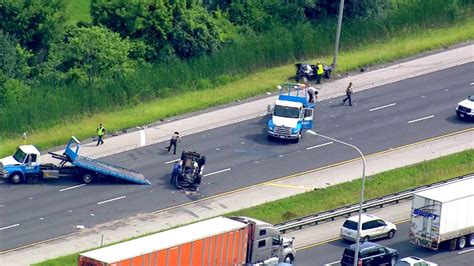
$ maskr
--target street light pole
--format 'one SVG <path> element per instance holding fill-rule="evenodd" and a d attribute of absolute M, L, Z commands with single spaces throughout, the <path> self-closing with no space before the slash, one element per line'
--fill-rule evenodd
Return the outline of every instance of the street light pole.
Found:
<path fill-rule="evenodd" d="M 339 42 L 342 24 L 343 10 L 344 4 L 344 0 L 340 0 L 339 10 L 338 21 L 336 36 L 334 52 L 334 55 L 332 64 L 332 68 L 335 69 L 337 61 L 338 52 L 339 48 Z"/>
<path fill-rule="evenodd" d="M 365 177 L 366 161 L 364 156 L 360 149 L 353 145 L 321 134 L 315 132 L 311 130 L 308 130 L 307 133 L 324 138 L 350 147 L 356 150 L 360 155 L 362 159 L 363 166 L 362 173 L 362 186 L 361 190 L 359 206 L 358 223 L 357 233 L 356 240 L 356 246 L 354 258 L 354 266 L 357 266 L 358 260 L 358 255 L 360 247 L 360 241 L 361 223 L 361 219 L 363 208 L 364 195 L 365 187 Z"/>

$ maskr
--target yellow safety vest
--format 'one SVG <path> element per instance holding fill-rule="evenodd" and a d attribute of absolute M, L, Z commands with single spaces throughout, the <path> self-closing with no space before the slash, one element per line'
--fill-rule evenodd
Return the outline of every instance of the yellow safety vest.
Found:
<path fill-rule="evenodd" d="M 317 73 L 318 75 L 322 75 L 324 71 L 323 68 L 322 64 L 318 64 L 317 67 Z"/>
<path fill-rule="evenodd" d="M 104 134 L 104 127 L 99 127 L 97 131 L 98 131 L 98 136 L 103 136 Z"/>

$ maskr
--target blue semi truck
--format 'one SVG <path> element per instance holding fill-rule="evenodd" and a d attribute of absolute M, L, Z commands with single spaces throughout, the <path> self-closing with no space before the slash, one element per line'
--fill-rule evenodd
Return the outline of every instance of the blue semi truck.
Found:
<path fill-rule="evenodd" d="M 270 139 L 274 138 L 295 140 L 297 143 L 301 138 L 303 129 L 311 129 L 313 126 L 313 119 L 314 109 L 316 105 L 314 102 L 309 102 L 307 89 L 304 85 L 298 84 L 285 83 L 278 87 L 279 91 L 279 95 L 273 107 L 272 116 L 268 122 L 267 129 L 268 136 Z"/>
<path fill-rule="evenodd" d="M 0 178 L 8 181 L 14 184 L 42 179 L 57 179 L 63 177 L 71 177 L 80 179 L 82 182 L 88 184 L 94 181 L 103 178 L 115 178 L 139 184 L 151 184 L 143 175 L 137 172 L 94 159 L 78 155 L 81 143 L 73 136 L 69 141 L 63 154 L 48 153 L 54 158 L 60 161 L 58 165 L 50 163 L 44 164 L 40 164 L 40 153 L 36 147 L 32 145 L 25 145 L 19 146 L 14 155 L 4 158 L 0 160 Z"/>

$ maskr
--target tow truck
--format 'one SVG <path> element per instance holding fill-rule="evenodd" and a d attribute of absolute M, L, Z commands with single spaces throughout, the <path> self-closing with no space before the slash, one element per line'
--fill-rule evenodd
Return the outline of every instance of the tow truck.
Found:
<path fill-rule="evenodd" d="M 313 115 L 316 104 L 308 101 L 308 93 L 305 85 L 299 84 L 285 83 L 278 87 L 279 91 L 279 95 L 274 105 L 271 118 L 268 122 L 267 131 L 269 139 L 277 138 L 282 139 L 291 139 L 297 142 L 302 138 L 302 133 L 303 129 L 311 129 L 313 126 Z"/>
<path fill-rule="evenodd" d="M 102 178 L 113 178 L 120 179 L 139 184 L 152 184 L 143 175 L 131 170 L 94 159 L 78 155 L 81 143 L 73 135 L 67 145 L 64 154 L 48 153 L 54 158 L 60 161 L 58 165 L 50 163 L 44 164 L 40 164 L 40 151 L 33 145 L 23 145 L 19 146 L 13 156 L 6 157 L 0 160 L 0 178 L 6 180 L 14 184 L 25 182 L 36 181 L 40 179 L 58 179 L 62 177 L 68 177 L 79 178 L 83 183 L 88 184 L 95 180 Z"/>

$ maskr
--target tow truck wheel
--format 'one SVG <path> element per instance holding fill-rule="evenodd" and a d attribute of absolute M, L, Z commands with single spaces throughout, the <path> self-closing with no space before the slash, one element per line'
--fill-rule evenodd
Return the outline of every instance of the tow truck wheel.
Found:
<path fill-rule="evenodd" d="M 90 184 L 93 180 L 93 176 L 90 174 L 84 174 L 82 178 L 83 183 L 88 184 Z"/>
<path fill-rule="evenodd" d="M 17 184 L 21 182 L 22 177 L 20 173 L 14 173 L 10 175 L 10 179 L 9 177 L 11 183 L 13 184 Z"/>

